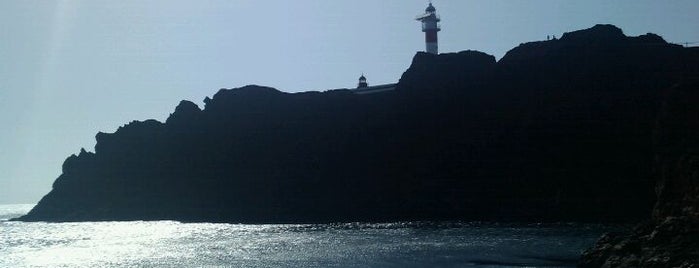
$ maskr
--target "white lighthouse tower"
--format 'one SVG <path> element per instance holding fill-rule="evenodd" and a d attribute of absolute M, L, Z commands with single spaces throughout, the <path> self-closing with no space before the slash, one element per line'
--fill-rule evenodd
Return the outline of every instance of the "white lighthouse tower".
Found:
<path fill-rule="evenodd" d="M 436 14 L 436 10 L 430 1 L 428 8 L 427 7 L 424 14 L 418 16 L 415 20 L 422 22 L 422 31 L 425 32 L 426 50 L 427 53 L 438 54 L 438 33 L 441 29 L 439 23 L 441 21 L 439 16 Z"/>

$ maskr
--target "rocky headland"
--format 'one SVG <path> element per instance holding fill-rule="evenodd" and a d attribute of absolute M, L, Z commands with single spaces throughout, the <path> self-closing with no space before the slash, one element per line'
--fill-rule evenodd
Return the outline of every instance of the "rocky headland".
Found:
<path fill-rule="evenodd" d="M 697 121 L 696 115 L 683 117 L 669 116 L 681 108 L 677 102 L 699 103 L 697 94 L 675 95 L 678 89 L 697 90 L 689 81 L 699 73 L 699 54 L 697 49 L 670 44 L 652 33 L 631 38 L 612 25 L 598 25 L 592 28 L 564 34 L 560 39 L 525 43 L 509 51 L 501 60 L 475 50 L 437 55 L 418 53 L 394 90 L 362 96 L 345 89 L 322 92 L 285 93 L 269 87 L 253 86 L 221 90 L 206 100 L 204 108 L 183 100 L 165 122 L 151 120 L 130 122 L 113 133 L 97 133 L 94 152 L 84 151 L 67 158 L 52 190 L 21 221 L 171 220 L 205 222 L 282 223 L 425 220 L 476 220 L 538 222 L 632 222 L 648 218 L 656 201 L 655 187 L 660 178 L 662 188 L 655 209 L 657 216 L 684 210 L 686 193 L 685 181 L 696 183 L 696 177 L 671 174 L 692 174 L 688 168 L 696 166 L 696 157 L 685 154 L 665 154 L 661 142 L 689 139 L 692 134 L 682 128 Z"/>
<path fill-rule="evenodd" d="M 657 184 L 656 186 L 657 200 L 650 219 L 638 225 L 630 233 L 610 233 L 601 238 L 594 247 L 585 252 L 580 262 L 580 267 L 699 267 L 699 104 L 699 78 L 695 77 L 683 81 L 665 92 L 656 130 L 656 155 L 655 160 Z"/>

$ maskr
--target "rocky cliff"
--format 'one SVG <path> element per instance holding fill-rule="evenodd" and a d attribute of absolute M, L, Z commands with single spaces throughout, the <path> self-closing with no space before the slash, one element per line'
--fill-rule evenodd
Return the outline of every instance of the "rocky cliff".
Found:
<path fill-rule="evenodd" d="M 694 79 L 684 80 L 665 92 L 656 132 L 656 175 L 658 179 L 656 187 L 657 201 L 654 207 L 651 219 L 639 225 L 630 233 L 607 234 L 592 248 L 585 252 L 579 267 L 695 267 L 699 262 L 699 107 L 696 102 L 699 98 L 699 79 Z"/>
<path fill-rule="evenodd" d="M 423 220 L 586 221 L 604 222 L 640 220 L 650 213 L 655 199 L 655 138 L 659 118 L 664 110 L 663 94 L 683 79 L 699 74 L 699 58 L 694 50 L 666 43 L 661 37 L 651 34 L 629 38 L 614 26 L 601 25 L 563 35 L 561 39 L 522 44 L 497 62 L 493 56 L 473 51 L 436 55 L 418 53 L 394 91 L 359 96 L 347 90 L 290 94 L 259 86 L 220 90 L 200 108 L 192 102 L 182 101 L 164 124 L 153 120 L 131 122 L 110 134 L 99 132 L 94 153 L 84 151 L 69 157 L 50 191 L 29 214 L 18 219 L 28 221 L 146 220 L 163 219 L 220 222 L 325 222 Z"/>

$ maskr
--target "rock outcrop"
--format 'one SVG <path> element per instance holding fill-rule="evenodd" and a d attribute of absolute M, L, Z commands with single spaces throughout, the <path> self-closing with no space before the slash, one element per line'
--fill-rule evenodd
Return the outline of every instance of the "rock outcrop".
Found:
<path fill-rule="evenodd" d="M 696 102 L 699 98 L 699 79 L 682 81 L 676 86 L 666 91 L 656 131 L 656 162 L 658 182 L 656 188 L 657 200 L 650 220 L 639 225 L 630 233 L 607 234 L 592 248 L 585 252 L 579 267 L 697 267 L 699 263 L 699 107 Z"/>
<path fill-rule="evenodd" d="M 164 124 L 153 120 L 131 122 L 114 133 L 98 133 L 95 153 L 85 152 L 69 157 L 51 191 L 21 221 L 170 220 L 220 222 L 325 222 L 427 220 L 557 221 L 637 221 L 650 214 L 654 200 L 654 137 L 666 90 L 683 79 L 699 72 L 696 51 L 667 43 L 655 34 L 628 38 L 616 27 L 605 25 L 563 35 L 562 39 L 521 44 L 498 62 L 490 55 L 473 51 L 436 55 L 418 53 L 394 91 L 363 95 L 344 90 L 288 94 L 259 85 L 220 91 L 206 100 L 204 109 L 183 100 Z"/>

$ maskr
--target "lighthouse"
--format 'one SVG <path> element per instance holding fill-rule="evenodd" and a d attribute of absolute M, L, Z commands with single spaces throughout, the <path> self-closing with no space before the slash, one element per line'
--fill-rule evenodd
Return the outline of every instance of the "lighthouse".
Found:
<path fill-rule="evenodd" d="M 359 79 L 358 85 L 357 88 L 360 89 L 367 88 L 368 86 L 368 84 L 365 76 L 362 74 Z"/>
<path fill-rule="evenodd" d="M 426 52 L 433 54 L 438 54 L 438 33 L 441 29 L 439 24 L 440 20 L 439 16 L 436 14 L 436 10 L 431 1 L 425 11 L 425 13 L 416 17 L 416 20 L 422 22 L 422 30 L 425 34 L 426 48 Z"/>

